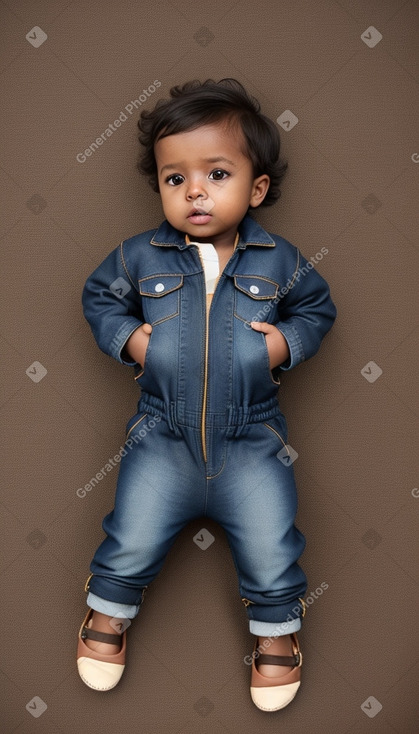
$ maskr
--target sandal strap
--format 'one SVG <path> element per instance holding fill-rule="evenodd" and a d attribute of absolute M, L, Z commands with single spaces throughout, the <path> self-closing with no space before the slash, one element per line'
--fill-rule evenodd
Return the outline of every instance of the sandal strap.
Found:
<path fill-rule="evenodd" d="M 261 654 L 256 657 L 255 661 L 258 665 L 263 664 L 268 664 L 286 666 L 293 666 L 291 667 L 299 666 L 300 662 L 300 653 L 296 653 L 295 655 L 291 656 L 281 656 L 265 654 Z"/>
<path fill-rule="evenodd" d="M 121 641 L 120 635 L 116 634 L 115 635 L 107 633 L 100 632 L 89 628 L 85 626 L 82 629 L 81 636 L 82 640 L 87 638 L 96 641 L 112 644 L 120 645 Z"/>

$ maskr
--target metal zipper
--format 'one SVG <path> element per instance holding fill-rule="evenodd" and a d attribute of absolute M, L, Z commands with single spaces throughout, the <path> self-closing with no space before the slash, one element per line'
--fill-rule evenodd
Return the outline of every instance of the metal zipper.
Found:
<path fill-rule="evenodd" d="M 206 416 L 207 394 L 208 372 L 208 354 L 209 334 L 208 336 L 209 328 L 209 310 L 207 304 L 207 296 L 205 282 L 205 271 L 203 259 L 199 247 L 196 247 L 198 254 L 204 273 L 203 275 L 204 279 L 204 286 L 205 320 L 205 351 L 204 374 L 204 384 L 202 408 L 201 429 L 201 442 L 204 461 L 207 462 L 206 437 Z"/>
<path fill-rule="evenodd" d="M 205 269 L 203 259 L 199 247 L 196 247 L 204 273 L 205 312 L 206 314 L 205 327 L 205 357 L 204 380 L 204 386 L 202 410 L 201 429 L 201 441 L 204 461 L 207 462 L 206 437 L 206 419 L 208 383 L 208 356 L 209 334 L 209 313 L 210 309 L 207 305 L 207 290 L 205 284 Z M 239 234 L 237 233 L 236 235 L 232 254 L 229 259 L 227 265 L 235 254 L 235 250 L 239 239 Z M 211 306 L 221 278 L 222 272 L 219 273 L 219 278 L 212 295 Z"/>
<path fill-rule="evenodd" d="M 206 325 L 205 342 L 205 358 L 204 381 L 203 402 L 202 409 L 201 432 L 201 439 L 204 461 L 207 462 L 206 437 L 206 419 L 207 397 L 208 371 L 208 363 L 209 323 L 209 310 L 207 306 L 207 298 L 205 294 Z"/>

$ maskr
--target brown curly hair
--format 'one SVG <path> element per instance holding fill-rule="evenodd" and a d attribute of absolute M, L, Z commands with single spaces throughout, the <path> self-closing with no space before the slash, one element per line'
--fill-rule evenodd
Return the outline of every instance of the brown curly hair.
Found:
<path fill-rule="evenodd" d="M 246 145 L 244 152 L 253 163 L 254 178 L 266 173 L 270 178 L 270 187 L 261 205 L 269 206 L 276 202 L 281 195 L 280 184 L 289 164 L 280 157 L 280 137 L 278 129 L 271 119 L 260 113 L 260 103 L 248 94 L 240 82 L 232 78 L 225 78 L 217 82 L 209 78 L 202 83 L 198 79 L 170 88 L 170 99 L 159 99 L 152 111 L 143 110 L 138 121 L 140 131 L 139 140 L 144 147 L 138 162 L 138 171 L 148 176 L 149 183 L 155 192 L 159 192 L 157 166 L 154 151 L 154 144 L 160 139 L 167 136 L 195 129 L 203 125 L 227 121 L 234 125 L 239 125 L 243 133 Z"/>

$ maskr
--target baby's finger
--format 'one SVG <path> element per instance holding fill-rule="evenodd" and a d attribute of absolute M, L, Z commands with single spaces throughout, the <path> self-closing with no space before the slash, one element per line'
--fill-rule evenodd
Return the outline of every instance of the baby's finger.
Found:
<path fill-rule="evenodd" d="M 259 322 L 254 321 L 250 322 L 250 324 L 253 329 L 264 333 L 269 333 L 272 329 L 272 325 L 265 322 Z"/>
<path fill-rule="evenodd" d="M 148 323 L 144 323 L 141 328 L 143 329 L 144 333 L 150 335 L 152 331 L 152 326 Z"/>

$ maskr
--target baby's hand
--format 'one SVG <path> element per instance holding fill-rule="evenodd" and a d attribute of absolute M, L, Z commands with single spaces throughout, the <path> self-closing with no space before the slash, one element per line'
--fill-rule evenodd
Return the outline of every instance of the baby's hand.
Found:
<path fill-rule="evenodd" d="M 144 323 L 134 331 L 125 344 L 125 349 L 129 356 L 143 367 L 144 365 L 146 352 L 152 330 L 152 326 L 148 323 Z"/>
<path fill-rule="evenodd" d="M 256 322 L 252 321 L 250 325 L 254 330 L 262 332 L 266 335 L 266 343 L 269 356 L 269 361 L 271 370 L 286 361 L 290 356 L 288 344 L 285 338 L 279 330 L 273 324 L 269 324 L 265 322 Z"/>

